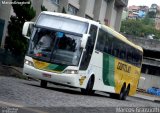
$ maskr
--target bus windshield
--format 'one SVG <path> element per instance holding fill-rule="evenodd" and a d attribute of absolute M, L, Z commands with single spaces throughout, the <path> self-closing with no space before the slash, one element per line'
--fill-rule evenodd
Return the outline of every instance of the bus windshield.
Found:
<path fill-rule="evenodd" d="M 82 35 L 75 34 L 71 32 L 59 31 L 47 28 L 47 29 L 43 27 L 35 27 L 33 31 L 32 36 L 30 42 L 30 46 L 29 48 L 28 55 L 36 59 L 44 61 L 53 63 L 66 65 L 77 66 L 79 62 L 82 51 L 80 47 L 80 40 L 82 37 Z"/>

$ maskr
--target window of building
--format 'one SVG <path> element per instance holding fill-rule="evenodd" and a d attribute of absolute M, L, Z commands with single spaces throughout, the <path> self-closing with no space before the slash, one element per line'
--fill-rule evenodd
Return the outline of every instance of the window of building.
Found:
<path fill-rule="evenodd" d="M 68 13 L 73 15 L 77 15 L 78 9 L 75 7 L 69 4 L 68 7 Z"/>
<path fill-rule="evenodd" d="M 58 4 L 59 4 L 59 0 L 50 0 L 53 2 L 51 3 Z"/>

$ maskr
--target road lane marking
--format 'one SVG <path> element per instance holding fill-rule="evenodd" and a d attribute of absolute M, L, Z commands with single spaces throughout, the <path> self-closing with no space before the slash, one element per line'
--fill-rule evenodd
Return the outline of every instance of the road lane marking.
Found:
<path fill-rule="evenodd" d="M 23 109 L 29 111 L 36 113 L 49 113 L 47 112 L 41 111 L 36 109 L 30 108 L 28 108 L 24 106 L 12 103 L 1 101 L 0 102 L 0 106 L 1 104 L 6 106 L 9 107 L 16 107 L 21 109 L 22 111 Z M 35 106 L 35 108 L 36 108 L 36 107 Z"/>
<path fill-rule="evenodd" d="M 24 106 L 12 103 L 1 101 L 0 100 L 0 104 L 2 104 L 13 107 L 24 107 Z"/>

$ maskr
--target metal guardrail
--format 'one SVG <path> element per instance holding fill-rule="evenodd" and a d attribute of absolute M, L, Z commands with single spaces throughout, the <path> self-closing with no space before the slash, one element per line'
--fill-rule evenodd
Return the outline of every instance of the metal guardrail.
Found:
<path fill-rule="evenodd" d="M 137 38 L 128 36 L 127 38 L 131 41 L 144 48 L 144 49 L 156 51 L 160 51 L 160 40 L 153 39 L 141 38 Z"/>
<path fill-rule="evenodd" d="M 149 59 L 145 59 L 144 57 L 143 62 L 143 64 L 152 65 L 153 66 L 160 67 L 160 61 Z"/>

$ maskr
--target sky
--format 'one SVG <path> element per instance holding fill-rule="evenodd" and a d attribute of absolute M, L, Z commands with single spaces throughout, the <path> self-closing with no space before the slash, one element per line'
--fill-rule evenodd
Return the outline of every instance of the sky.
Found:
<path fill-rule="evenodd" d="M 129 0 L 128 5 L 129 6 L 133 5 L 140 6 L 145 6 L 143 5 L 148 6 L 150 7 L 152 3 L 153 5 L 154 3 L 160 6 L 160 0 Z"/>

